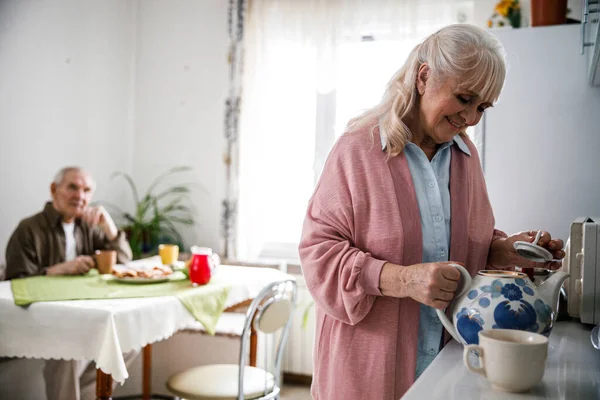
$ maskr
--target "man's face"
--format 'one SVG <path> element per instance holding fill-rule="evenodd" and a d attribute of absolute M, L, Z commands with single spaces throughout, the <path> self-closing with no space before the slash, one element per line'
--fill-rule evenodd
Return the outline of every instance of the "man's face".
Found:
<path fill-rule="evenodd" d="M 91 200 L 93 192 L 93 181 L 85 172 L 79 171 L 68 171 L 65 175 L 61 183 L 58 184 L 52 183 L 51 190 L 54 208 L 62 215 L 65 222 L 71 222 L 76 218 L 81 216 Z"/>

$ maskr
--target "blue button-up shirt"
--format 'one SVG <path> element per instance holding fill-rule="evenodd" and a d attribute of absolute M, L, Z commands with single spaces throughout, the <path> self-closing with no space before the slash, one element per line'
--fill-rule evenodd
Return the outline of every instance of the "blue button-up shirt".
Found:
<path fill-rule="evenodd" d="M 430 162 L 420 147 L 412 143 L 408 143 L 404 150 L 415 189 L 420 215 L 423 245 L 422 263 L 448 261 L 450 241 L 451 208 L 449 184 L 450 176 L 451 145 L 456 144 L 459 149 L 470 156 L 469 149 L 458 134 L 452 141 L 442 144 Z M 416 374 L 417 378 L 427 368 L 440 351 L 442 339 L 443 328 L 434 308 L 421 304 L 420 311 Z M 385 147 L 384 138 L 381 145 Z"/>

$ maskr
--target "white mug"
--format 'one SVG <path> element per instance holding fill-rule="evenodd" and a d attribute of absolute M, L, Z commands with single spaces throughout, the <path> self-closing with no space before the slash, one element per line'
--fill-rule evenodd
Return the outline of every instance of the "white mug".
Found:
<path fill-rule="evenodd" d="M 487 329 L 479 332 L 479 345 L 468 345 L 464 347 L 463 360 L 468 370 L 485 376 L 495 389 L 512 392 L 524 392 L 536 386 L 542 379 L 544 373 L 548 347 L 548 339 L 544 336 L 536 333 L 524 331 L 503 329 Z M 470 351 L 478 351 L 480 367 L 473 366 L 469 357 Z"/>

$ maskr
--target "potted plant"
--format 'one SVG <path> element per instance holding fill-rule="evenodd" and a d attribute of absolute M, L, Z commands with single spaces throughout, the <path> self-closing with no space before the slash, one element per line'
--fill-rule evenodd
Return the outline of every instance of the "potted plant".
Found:
<path fill-rule="evenodd" d="M 488 20 L 488 27 L 491 28 L 495 26 L 502 27 L 508 25 L 514 28 L 519 28 L 521 25 L 521 6 L 518 0 L 501 0 L 495 5 L 494 12 Z"/>
<path fill-rule="evenodd" d="M 191 167 L 181 166 L 169 169 L 151 183 L 143 196 L 139 195 L 140 191 L 129 174 L 119 171 L 112 174 L 111 179 L 118 178 L 124 179 L 130 188 L 135 206 L 133 212 L 127 212 L 111 203 L 102 202 L 109 208 L 116 212 L 116 216 L 120 222 L 120 227 L 125 231 L 131 246 L 134 259 L 140 259 L 143 255 L 156 254 L 158 245 L 162 243 L 177 244 L 180 248 L 184 248 L 184 243 L 181 235 L 178 230 L 178 226 L 192 226 L 194 222 L 193 213 L 189 206 L 190 184 L 182 184 L 164 185 L 166 178 L 191 170 Z"/>
<path fill-rule="evenodd" d="M 566 22 L 568 13 L 567 0 L 555 0 L 551 1 L 543 0 L 531 0 L 531 26 L 544 26 L 562 24 Z"/>

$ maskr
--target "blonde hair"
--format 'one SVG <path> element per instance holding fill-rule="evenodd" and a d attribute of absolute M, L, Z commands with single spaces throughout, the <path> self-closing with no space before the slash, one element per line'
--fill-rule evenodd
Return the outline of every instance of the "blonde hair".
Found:
<path fill-rule="evenodd" d="M 452 78 L 460 80 L 462 89 L 473 91 L 487 101 L 495 102 L 498 98 L 503 86 L 506 72 L 504 48 L 498 40 L 487 31 L 474 25 L 462 24 L 455 24 L 443 28 L 428 37 L 413 49 L 403 66 L 396 72 L 387 85 L 383 98 L 378 105 L 366 111 L 348 124 L 347 132 L 355 131 L 370 126 L 372 135 L 377 126 L 387 145 L 386 151 L 389 157 L 397 156 L 411 139 L 412 134 L 403 121 L 414 109 L 418 102 L 419 96 L 416 86 L 417 75 L 419 68 L 423 63 L 427 63 L 430 69 L 430 76 L 439 82 Z"/>

